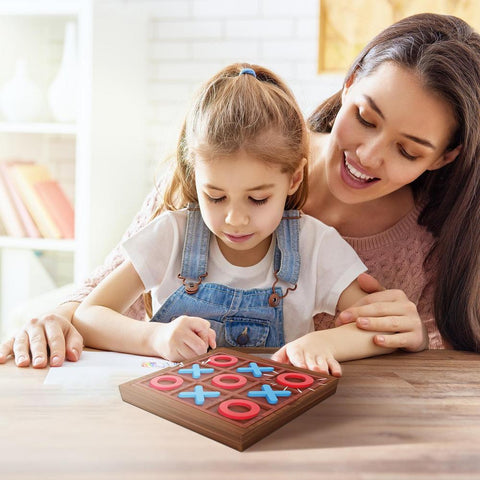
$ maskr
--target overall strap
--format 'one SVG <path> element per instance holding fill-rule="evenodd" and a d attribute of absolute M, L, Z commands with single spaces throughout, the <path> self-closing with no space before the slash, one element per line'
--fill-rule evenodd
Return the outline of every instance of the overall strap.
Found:
<path fill-rule="evenodd" d="M 203 221 L 200 210 L 197 204 L 188 204 L 187 223 L 182 258 L 181 272 L 179 278 L 183 279 L 185 285 L 188 293 L 195 293 L 197 290 L 202 278 L 206 276 L 208 260 L 210 236 L 210 231 Z M 188 292 L 189 288 L 195 291 Z"/>
<path fill-rule="evenodd" d="M 277 228 L 275 232 L 276 236 L 276 241 L 274 257 L 274 271 L 277 272 L 277 277 L 282 280 L 293 285 L 297 284 L 299 275 L 300 265 L 299 236 L 299 226 L 300 212 L 297 210 L 285 210 L 282 220 Z"/>

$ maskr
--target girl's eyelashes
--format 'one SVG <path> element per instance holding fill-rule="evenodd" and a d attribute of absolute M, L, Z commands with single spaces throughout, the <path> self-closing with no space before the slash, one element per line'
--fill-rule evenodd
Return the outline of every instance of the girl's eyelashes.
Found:
<path fill-rule="evenodd" d="M 213 197 L 205 193 L 205 196 L 208 201 L 212 203 L 217 204 L 223 202 L 226 198 L 226 196 L 218 197 Z M 261 199 L 256 199 L 252 197 L 248 197 L 249 199 L 253 204 L 258 206 L 266 203 L 269 197 Z"/>
<path fill-rule="evenodd" d="M 259 199 L 255 199 L 251 197 L 248 198 L 256 205 L 262 205 L 266 203 L 268 199 L 268 198 Z"/>
<path fill-rule="evenodd" d="M 207 200 L 215 204 L 222 202 L 226 198 L 225 196 L 219 197 L 211 197 L 210 195 L 206 194 L 205 195 L 207 199 Z"/>

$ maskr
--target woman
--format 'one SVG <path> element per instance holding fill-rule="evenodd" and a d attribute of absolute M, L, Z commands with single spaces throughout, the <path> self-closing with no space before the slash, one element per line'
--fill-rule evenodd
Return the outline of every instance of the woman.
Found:
<path fill-rule="evenodd" d="M 373 274 L 388 290 L 383 290 L 369 277 L 360 278 L 364 290 L 373 292 L 360 304 L 339 315 L 338 322 L 356 321 L 359 328 L 396 333 L 392 335 L 377 335 L 374 342 L 387 348 L 404 348 L 410 351 L 447 347 L 480 351 L 480 318 L 478 294 L 480 281 L 480 243 L 476 236 L 480 228 L 480 178 L 478 157 L 480 153 L 480 36 L 461 20 L 454 17 L 420 13 L 402 20 L 384 30 L 365 47 L 348 71 L 342 90 L 318 107 L 309 120 L 311 132 L 311 153 L 309 179 L 310 195 L 303 211 L 335 227 L 352 245 Z M 74 310 L 92 287 L 107 273 L 124 261 L 118 249 L 76 296 L 49 315 L 30 321 L 16 336 L 0 346 L 0 363 L 13 353 L 18 366 L 29 366 L 31 354 L 35 368 L 46 366 L 48 343 L 51 365 L 61 365 L 64 359 L 78 360 L 83 341 L 70 323 Z M 158 205 L 154 193 L 148 199 L 126 235 L 130 235 L 146 223 Z M 140 298 L 127 314 L 142 319 L 144 307 Z M 334 320 L 324 317 L 316 319 L 318 328 L 330 327 Z M 381 308 L 371 306 L 369 301 L 381 302 Z"/>

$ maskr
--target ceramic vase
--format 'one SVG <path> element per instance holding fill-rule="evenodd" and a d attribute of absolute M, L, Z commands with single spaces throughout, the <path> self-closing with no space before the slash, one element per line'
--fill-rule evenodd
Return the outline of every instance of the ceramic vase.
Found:
<path fill-rule="evenodd" d="M 77 117 L 77 106 L 78 100 L 77 96 L 78 90 L 77 80 L 78 72 L 77 47 L 76 38 L 76 25 L 72 22 L 67 22 L 65 29 L 65 37 L 62 58 L 60 67 L 53 81 L 48 90 L 48 102 L 54 120 L 60 122 L 75 122 Z"/>
<path fill-rule="evenodd" d="M 2 113 L 8 121 L 15 122 L 27 122 L 37 120 L 42 107 L 42 94 L 40 89 L 30 77 L 26 60 L 21 58 L 16 61 L 14 76 L 3 87 L 0 100 Z"/>

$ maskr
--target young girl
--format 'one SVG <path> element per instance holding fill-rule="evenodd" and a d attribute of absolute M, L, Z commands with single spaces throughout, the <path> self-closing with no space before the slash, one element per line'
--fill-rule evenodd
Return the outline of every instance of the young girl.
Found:
<path fill-rule="evenodd" d="M 314 314 L 345 308 L 364 295 L 354 279 L 366 269 L 352 248 L 331 228 L 300 212 L 307 195 L 307 169 L 308 141 L 302 115 L 290 91 L 273 73 L 263 67 L 234 64 L 215 75 L 199 93 L 185 121 L 179 143 L 174 176 L 166 193 L 165 204 L 170 210 L 160 215 L 137 234 L 124 243 L 127 261 L 92 292 L 77 310 L 74 322 L 88 346 L 146 355 L 157 355 L 172 361 L 178 361 L 203 353 L 210 347 L 221 346 L 244 347 L 281 347 L 292 340 L 306 338 L 295 347 L 306 357 L 310 368 L 341 375 L 340 361 L 386 352 L 373 344 L 372 335 L 349 325 L 328 332 L 317 332 L 312 336 Z M 142 291 L 151 291 L 155 314 L 150 322 L 136 322 L 122 315 Z M 327 333 L 329 342 L 321 340 Z"/>

